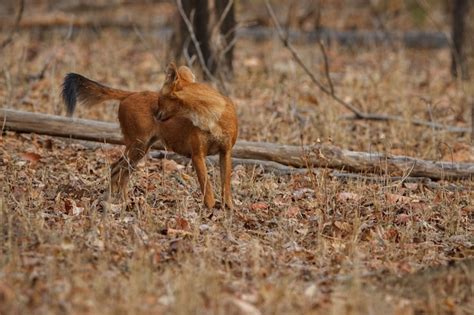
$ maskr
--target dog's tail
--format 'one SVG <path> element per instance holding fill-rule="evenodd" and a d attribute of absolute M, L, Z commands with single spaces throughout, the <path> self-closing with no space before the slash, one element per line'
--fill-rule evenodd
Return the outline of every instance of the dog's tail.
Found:
<path fill-rule="evenodd" d="M 90 106 L 101 103 L 108 100 L 122 100 L 133 93 L 117 89 L 110 88 L 99 83 L 91 80 L 85 77 L 75 73 L 68 73 L 65 78 L 62 87 L 62 95 L 67 111 L 68 116 L 72 116 L 78 101 L 86 106 Z"/>

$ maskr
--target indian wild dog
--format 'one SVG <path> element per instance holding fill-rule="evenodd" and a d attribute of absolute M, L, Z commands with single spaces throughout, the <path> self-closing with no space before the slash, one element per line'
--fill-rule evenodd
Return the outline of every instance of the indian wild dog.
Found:
<path fill-rule="evenodd" d="M 118 116 L 126 148 L 123 155 L 111 165 L 111 174 L 110 192 L 120 194 L 123 200 L 126 198 L 129 176 L 138 163 L 147 153 L 152 144 L 161 140 L 167 148 L 177 153 L 191 158 L 204 198 L 204 204 L 210 208 L 215 207 L 215 200 L 207 172 L 205 161 L 207 155 L 219 153 L 220 163 L 222 206 L 232 207 L 230 180 L 231 174 L 231 150 L 236 141 L 238 130 L 238 124 L 234 105 L 231 100 L 204 84 L 195 82 L 195 76 L 189 68 L 182 66 L 178 70 L 174 64 L 170 64 L 167 69 L 165 81 L 160 92 L 145 91 L 141 92 L 131 92 L 110 88 L 72 72 L 65 76 L 62 94 L 69 117 L 73 114 L 77 102 L 90 106 L 109 100 L 120 100 Z"/>

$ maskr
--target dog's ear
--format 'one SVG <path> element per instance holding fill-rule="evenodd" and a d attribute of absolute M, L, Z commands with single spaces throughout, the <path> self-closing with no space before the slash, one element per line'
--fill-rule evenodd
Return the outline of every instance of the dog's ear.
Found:
<path fill-rule="evenodd" d="M 191 70 L 191 69 L 185 66 L 180 66 L 178 70 L 178 74 L 180 79 L 189 83 L 194 83 L 196 80 L 194 73 Z"/>
<path fill-rule="evenodd" d="M 179 77 L 178 70 L 174 62 L 171 62 L 167 67 L 166 72 L 166 76 L 165 83 L 172 83 L 178 79 Z"/>
<path fill-rule="evenodd" d="M 162 87 L 161 92 L 164 94 L 171 93 L 174 89 L 175 84 L 176 82 L 179 78 L 178 70 L 176 66 L 172 61 L 167 67 L 165 80 Z"/>

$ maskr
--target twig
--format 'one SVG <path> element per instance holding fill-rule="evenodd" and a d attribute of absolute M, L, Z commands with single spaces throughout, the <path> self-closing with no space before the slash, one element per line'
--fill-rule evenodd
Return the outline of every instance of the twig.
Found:
<path fill-rule="evenodd" d="M 334 87 L 332 80 L 330 76 L 329 65 L 329 63 L 326 51 L 323 43 L 322 40 L 319 40 L 318 43 L 319 46 L 323 56 L 324 64 L 325 75 L 327 79 L 329 86 L 331 94 L 331 96 L 334 96 L 335 92 Z"/>
<path fill-rule="evenodd" d="M 223 58 L 223 57 L 228 51 L 234 47 L 237 41 L 237 38 L 235 38 L 225 47 L 224 48 L 220 53 L 219 58 L 219 59 Z"/>
<path fill-rule="evenodd" d="M 230 0 L 227 4 L 222 14 L 219 19 L 219 20 L 213 28 L 211 32 L 211 36 L 215 34 L 220 27 L 224 20 L 230 10 L 232 6 L 234 1 L 232 0 Z"/>
<path fill-rule="evenodd" d="M 332 95 L 330 90 L 325 87 L 315 76 L 309 69 L 303 61 L 292 45 L 290 43 L 279 23 L 274 11 L 270 4 L 268 0 L 265 0 L 265 4 L 268 11 L 270 15 L 277 30 L 277 32 L 284 46 L 290 51 L 292 55 L 295 60 L 306 73 L 315 84 L 319 87 L 321 91 L 331 96 L 339 103 L 348 109 L 352 112 L 358 117 L 362 118 L 364 113 L 352 105 L 344 101 L 335 95 Z"/>
<path fill-rule="evenodd" d="M 218 62 L 220 62 L 224 57 L 236 44 L 238 38 L 236 35 L 221 51 L 219 54 L 219 56 L 217 59 Z M 227 39 L 227 38 L 232 32 L 237 33 L 238 30 L 242 28 L 242 26 L 238 24 L 237 24 L 229 30 L 224 34 L 222 34 L 225 39 Z"/>
<path fill-rule="evenodd" d="M 6 47 L 7 45 L 11 43 L 14 35 L 17 31 L 19 27 L 20 22 L 22 18 L 24 10 L 24 0 L 21 0 L 19 5 L 19 9 L 16 17 L 15 24 L 7 38 L 0 44 L 0 49 L 2 49 Z"/>
<path fill-rule="evenodd" d="M 328 89 L 321 83 L 309 69 L 286 37 L 271 5 L 268 0 L 265 0 L 265 4 L 268 12 L 274 24 L 280 39 L 283 44 L 291 53 L 294 59 L 315 84 L 317 85 L 322 92 L 332 97 L 335 101 L 349 110 L 355 115 L 351 119 L 358 119 L 380 121 L 393 121 L 408 122 L 414 125 L 431 127 L 432 128 L 445 130 L 450 132 L 463 133 L 471 132 L 471 128 L 465 127 L 447 126 L 437 123 L 414 119 L 412 120 L 408 120 L 402 117 L 389 115 L 365 113 L 351 104 L 343 100 L 332 92 L 335 90 Z"/>
<path fill-rule="evenodd" d="M 410 169 L 406 174 L 406 175 L 403 176 L 400 181 L 400 184 L 403 184 L 407 179 L 408 177 L 409 179 L 410 175 L 412 172 L 416 164 L 416 161 L 414 161 L 411 168 Z"/>
<path fill-rule="evenodd" d="M 191 58 L 189 55 L 188 50 L 190 39 L 188 38 L 187 37 L 183 45 L 182 53 L 184 57 L 189 68 L 192 68 L 192 66 L 195 60 L 195 56 L 194 54 Z"/>

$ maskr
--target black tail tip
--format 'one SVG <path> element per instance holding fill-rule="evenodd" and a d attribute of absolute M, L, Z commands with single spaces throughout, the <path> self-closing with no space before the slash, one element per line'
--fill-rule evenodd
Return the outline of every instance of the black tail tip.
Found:
<path fill-rule="evenodd" d="M 67 116 L 71 117 L 75 111 L 77 100 L 77 86 L 82 77 L 75 73 L 69 73 L 65 76 L 62 88 L 62 98 L 65 104 L 66 108 Z"/>

